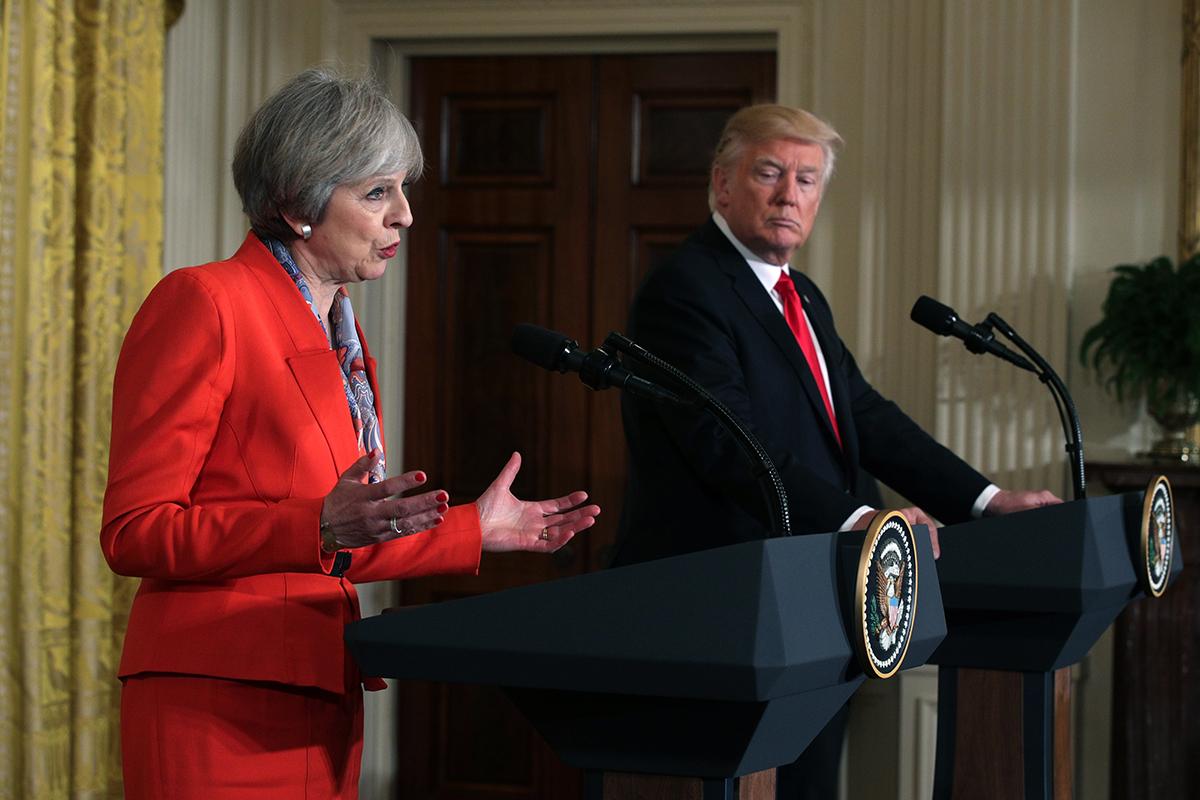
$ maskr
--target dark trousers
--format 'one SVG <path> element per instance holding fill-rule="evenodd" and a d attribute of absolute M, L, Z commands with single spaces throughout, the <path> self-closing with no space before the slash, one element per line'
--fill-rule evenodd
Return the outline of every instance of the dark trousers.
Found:
<path fill-rule="evenodd" d="M 849 714 L 848 706 L 844 705 L 803 752 L 795 762 L 778 767 L 776 776 L 776 800 L 836 800 L 838 791 L 838 777 L 844 736 Z"/>

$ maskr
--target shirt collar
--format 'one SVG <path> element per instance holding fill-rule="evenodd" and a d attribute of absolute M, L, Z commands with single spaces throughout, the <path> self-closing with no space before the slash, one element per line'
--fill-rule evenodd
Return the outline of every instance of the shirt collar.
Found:
<path fill-rule="evenodd" d="M 789 267 L 771 264 L 763 260 L 742 244 L 732 233 L 727 222 L 719 212 L 714 211 L 712 217 L 713 221 L 751 268 L 756 277 L 769 293 L 773 293 L 776 284 L 782 274 L 787 276 Z"/>

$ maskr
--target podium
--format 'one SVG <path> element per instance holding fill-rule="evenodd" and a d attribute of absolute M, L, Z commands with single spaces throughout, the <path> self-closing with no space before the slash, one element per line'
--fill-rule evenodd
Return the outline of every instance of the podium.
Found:
<path fill-rule="evenodd" d="M 1062 732 L 1055 734 L 1053 708 L 1055 694 L 1065 689 L 1055 685 L 1054 671 L 1078 662 L 1130 601 L 1147 593 L 1147 580 L 1138 568 L 1143 562 L 1144 492 L 1082 500 L 943 528 L 938 568 L 948 634 L 928 660 L 939 665 L 939 704 L 934 799 L 1006 797 L 1046 798 L 1070 795 L 1071 756 Z M 1170 554 L 1158 592 L 1183 569 L 1178 536 L 1171 534 Z"/>
<path fill-rule="evenodd" d="M 779 538 L 752 542 L 431 605 L 405 608 L 353 623 L 345 628 L 348 647 L 364 673 L 383 677 L 499 685 L 564 761 L 588 771 L 588 797 L 632 797 L 642 790 L 630 787 L 630 773 L 699 782 L 702 798 L 736 798 L 741 780 L 741 797 L 773 797 L 773 767 L 793 761 L 865 679 L 853 646 L 855 599 L 863 532 Z M 941 597 L 928 537 L 918 529 L 911 580 L 915 605 L 902 666 L 923 664 L 945 635 Z"/>
<path fill-rule="evenodd" d="M 1111 787 L 1111 800 L 1130 800 L 1141 797 L 1192 797 L 1200 795 L 1200 726 L 1194 723 L 1200 713 L 1200 684 L 1180 664 L 1200 664 L 1200 577 L 1194 568 L 1183 573 L 1171 590 L 1155 601 L 1131 603 L 1113 625 L 1111 772 L 1105 776 Z M 1117 493 L 1142 488 L 1159 472 L 1169 478 L 1176 505 L 1180 548 L 1186 563 L 1195 564 L 1200 544 L 1200 466 L 1178 463 L 1136 461 L 1132 462 L 1088 462 L 1089 480 Z"/>

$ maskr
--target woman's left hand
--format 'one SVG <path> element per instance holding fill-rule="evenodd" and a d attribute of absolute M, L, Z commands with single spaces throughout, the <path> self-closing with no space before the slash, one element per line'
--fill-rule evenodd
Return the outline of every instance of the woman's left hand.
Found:
<path fill-rule="evenodd" d="M 576 508 L 587 499 L 587 492 L 577 491 L 555 499 L 539 501 L 524 501 L 514 496 L 509 489 L 521 466 L 521 455 L 514 453 L 496 478 L 476 502 L 479 513 L 482 533 L 482 550 L 490 552 L 525 551 L 542 552 L 554 552 L 563 546 L 578 532 L 592 526 L 601 509 L 593 505 Z"/>

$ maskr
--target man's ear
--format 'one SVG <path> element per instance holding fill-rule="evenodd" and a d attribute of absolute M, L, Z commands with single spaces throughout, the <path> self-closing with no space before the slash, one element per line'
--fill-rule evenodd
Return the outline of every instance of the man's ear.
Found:
<path fill-rule="evenodd" d="M 728 203 L 729 185 L 729 176 L 725 169 L 720 166 L 714 164 L 712 168 L 710 180 L 713 190 L 715 203 L 718 208 L 724 208 Z"/>

